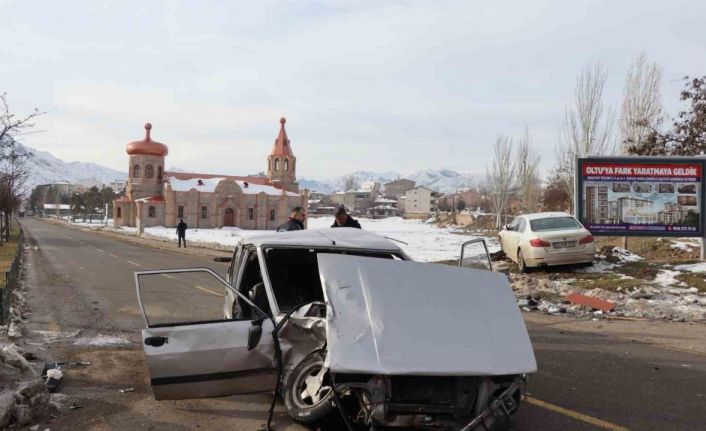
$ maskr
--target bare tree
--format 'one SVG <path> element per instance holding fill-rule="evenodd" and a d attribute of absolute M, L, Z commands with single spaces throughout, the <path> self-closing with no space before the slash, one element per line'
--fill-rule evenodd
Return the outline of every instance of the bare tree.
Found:
<path fill-rule="evenodd" d="M 359 186 L 359 182 L 357 178 L 353 175 L 351 174 L 352 175 L 348 175 L 343 178 L 343 191 L 356 190 Z"/>
<path fill-rule="evenodd" d="M 535 208 L 538 195 L 539 184 L 538 171 L 540 159 L 539 155 L 533 149 L 528 127 L 525 127 L 525 132 L 519 142 L 517 151 L 516 162 L 518 188 L 522 204 L 522 208 L 525 212 L 531 208 Z"/>
<path fill-rule="evenodd" d="M 20 207 L 21 203 L 27 192 L 26 183 L 28 172 L 26 165 L 27 160 L 32 156 L 29 152 L 18 146 L 14 140 L 8 145 L 0 148 L 0 211 L 2 211 L 4 217 L 2 234 L 7 242 L 10 236 L 10 222 L 12 214 Z"/>
<path fill-rule="evenodd" d="M 573 205 L 574 199 L 575 159 L 579 156 L 611 154 L 615 152 L 614 126 L 615 122 L 614 112 L 610 107 L 606 109 L 603 100 L 603 93 L 607 78 L 607 70 L 597 62 L 586 66 L 577 78 L 573 101 L 566 109 L 564 121 L 560 129 L 560 136 L 556 152 L 558 163 L 557 170 Z"/>
<path fill-rule="evenodd" d="M 37 117 L 43 114 L 36 108 L 29 114 L 23 117 L 18 117 L 10 111 L 6 92 L 0 95 L 0 147 L 10 146 L 14 145 L 17 137 L 31 132 L 31 130 L 35 125 L 33 121 Z"/>
<path fill-rule="evenodd" d="M 489 189 L 489 199 L 493 210 L 496 214 L 496 228 L 500 227 L 502 223 L 502 216 L 505 211 L 510 197 L 515 176 L 515 166 L 512 157 L 512 142 L 510 137 L 501 134 L 496 140 L 494 147 L 494 157 L 491 167 L 486 170 L 487 181 Z"/>
<path fill-rule="evenodd" d="M 17 137 L 30 133 L 34 125 L 34 119 L 44 113 L 35 108 L 29 115 L 18 117 L 10 111 L 6 93 L 1 93 L 0 98 L 0 209 L 4 216 L 4 224 L 1 235 L 8 239 L 10 234 L 10 222 L 12 213 L 19 208 L 26 191 L 25 183 L 27 176 L 26 162 L 32 155 L 17 143 Z"/>
<path fill-rule="evenodd" d="M 649 63 L 644 52 L 634 61 L 629 70 L 625 82 L 624 95 L 620 119 L 621 154 L 628 154 L 636 152 L 633 148 L 643 146 L 654 129 L 658 129 L 663 119 L 663 110 L 661 96 L 662 69 L 657 63 Z"/>

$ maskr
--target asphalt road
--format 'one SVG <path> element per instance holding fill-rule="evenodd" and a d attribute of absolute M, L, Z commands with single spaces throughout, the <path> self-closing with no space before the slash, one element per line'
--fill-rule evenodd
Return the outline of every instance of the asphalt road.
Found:
<path fill-rule="evenodd" d="M 36 243 L 29 254 L 26 276 L 29 304 L 32 312 L 28 329 L 30 346 L 37 346 L 40 357 L 53 360 L 89 360 L 92 366 L 67 370 L 62 392 L 74 397 L 82 407 L 48 424 L 52 430 L 164 430 L 220 429 L 258 430 L 265 421 L 270 395 L 230 397 L 220 399 L 156 402 L 152 398 L 141 348 L 140 330 L 145 326 L 136 297 L 133 274 L 135 270 L 193 267 L 209 267 L 224 275 L 227 267 L 205 256 L 189 255 L 132 244 L 113 237 L 27 218 L 21 222 Z M 528 389 L 529 399 L 512 420 L 512 430 L 706 430 L 706 356 L 598 333 L 562 331 L 551 323 L 532 320 L 528 324 L 540 371 L 531 378 Z M 166 279 L 156 285 L 151 301 L 156 303 L 155 314 L 170 319 L 173 313 L 217 314 L 223 312 L 217 286 L 205 286 L 197 291 L 188 283 L 180 287 L 184 295 L 172 302 L 164 292 Z M 277 430 L 305 429 L 289 422 L 278 407 Z M 134 392 L 120 393 L 124 388 L 134 388 Z"/>

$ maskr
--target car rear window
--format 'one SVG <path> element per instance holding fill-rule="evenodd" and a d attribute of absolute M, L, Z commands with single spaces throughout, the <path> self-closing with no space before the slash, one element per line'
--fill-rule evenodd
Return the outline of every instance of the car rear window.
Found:
<path fill-rule="evenodd" d="M 546 218 L 542 218 L 533 220 L 530 221 L 531 230 L 536 232 L 541 231 L 572 229 L 577 229 L 581 227 L 579 223 L 572 217 L 550 217 Z"/>

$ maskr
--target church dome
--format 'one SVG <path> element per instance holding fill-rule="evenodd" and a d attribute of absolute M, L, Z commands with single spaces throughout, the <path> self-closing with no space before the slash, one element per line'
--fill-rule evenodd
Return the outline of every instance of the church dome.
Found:
<path fill-rule="evenodd" d="M 142 140 L 132 142 L 127 145 L 126 149 L 127 155 L 150 155 L 164 157 L 168 154 L 168 148 L 166 145 L 156 141 L 151 140 L 150 133 L 152 126 L 150 123 L 145 123 L 145 138 Z"/>

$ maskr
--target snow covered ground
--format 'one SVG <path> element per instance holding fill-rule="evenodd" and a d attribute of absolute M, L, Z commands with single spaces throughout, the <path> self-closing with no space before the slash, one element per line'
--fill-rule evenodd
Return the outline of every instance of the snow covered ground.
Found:
<path fill-rule="evenodd" d="M 431 262 L 436 261 L 458 259 L 460 254 L 460 247 L 463 242 L 478 237 L 458 233 L 454 228 L 442 228 L 430 223 L 425 223 L 420 220 L 409 220 L 396 217 L 383 219 L 370 219 L 362 218 L 358 219 L 364 229 L 407 243 L 403 244 L 399 243 L 400 247 L 415 260 Z M 254 231 L 245 231 L 238 228 L 229 228 L 225 227 L 220 229 L 189 229 L 187 233 L 187 241 L 194 243 L 222 248 L 233 248 L 241 236 Z M 145 236 L 166 240 L 177 241 L 176 228 L 156 227 L 151 227 L 144 230 Z M 313 229 L 330 227 L 333 222 L 333 217 L 309 218 L 308 228 Z M 497 251 L 500 247 L 494 238 L 488 238 L 490 252 Z M 123 228 L 121 230 L 133 233 L 135 229 Z"/>
<path fill-rule="evenodd" d="M 400 244 L 401 248 L 415 260 L 428 262 L 458 259 L 460 255 L 460 248 L 462 243 L 471 239 L 477 238 L 477 236 L 459 234 L 455 228 L 441 228 L 431 223 L 426 223 L 420 220 L 411 220 L 398 217 L 381 219 L 371 219 L 361 218 L 357 219 L 361 224 L 363 229 L 407 243 L 407 245 Z M 320 217 L 318 218 L 309 218 L 309 229 L 329 227 L 333 224 L 333 217 Z M 490 253 L 499 250 L 499 245 L 495 238 L 487 238 Z"/>

